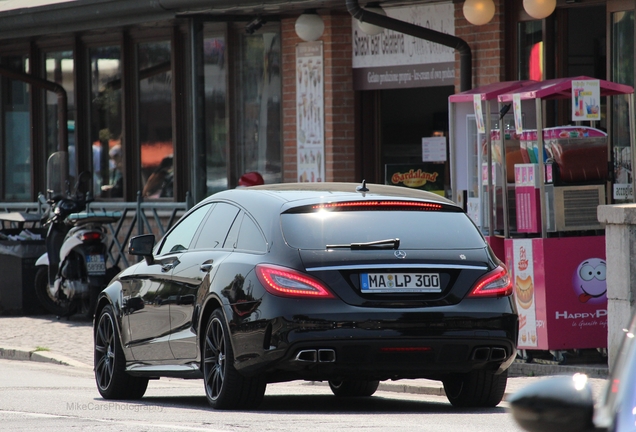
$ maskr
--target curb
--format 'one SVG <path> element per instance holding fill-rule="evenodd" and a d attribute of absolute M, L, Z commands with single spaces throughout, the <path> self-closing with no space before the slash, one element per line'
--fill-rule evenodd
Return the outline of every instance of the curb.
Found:
<path fill-rule="evenodd" d="M 609 375 L 609 370 L 607 364 L 588 365 L 590 364 L 572 365 L 544 364 L 534 363 L 528 363 L 520 361 L 516 361 L 509 367 L 509 377 L 533 377 L 542 376 L 565 375 L 572 375 L 576 373 L 584 373 L 590 378 L 608 379 Z"/>
<path fill-rule="evenodd" d="M 403 393 L 427 395 L 441 396 L 445 396 L 445 392 L 441 382 L 430 380 L 417 380 L 420 381 L 427 381 L 418 385 L 407 384 L 403 384 L 391 381 L 381 382 L 378 388 L 379 391 L 384 391 L 398 393 Z M 327 387 L 330 384 L 326 381 L 308 381 L 303 384 L 305 385 Z"/>
<path fill-rule="evenodd" d="M 379 390 L 398 393 L 418 394 L 440 396 L 446 396 L 445 391 L 441 382 L 431 381 L 423 385 L 415 385 L 386 382 L 381 382 L 378 388 Z"/>
<path fill-rule="evenodd" d="M 608 367 L 602 364 L 596 365 L 558 365 L 530 363 L 515 361 L 509 369 L 509 378 L 515 378 L 563 375 L 571 375 L 577 373 L 585 373 L 589 378 L 608 379 Z M 16 348 L 18 347 L 0 348 L 0 359 L 28 361 L 34 361 L 87 369 L 92 369 L 92 365 L 88 365 L 60 354 L 34 349 Z M 442 383 L 437 381 L 418 379 L 416 384 L 405 384 L 391 381 L 381 382 L 379 386 L 379 390 L 398 393 L 418 394 L 422 395 L 445 396 L 445 392 Z M 327 382 L 310 381 L 306 385 L 328 386 Z M 510 396 L 515 390 L 505 391 L 504 399 Z"/>
<path fill-rule="evenodd" d="M 91 368 L 93 367 L 63 355 L 46 351 L 34 349 L 31 350 L 23 348 L 0 348 L 0 359 L 19 360 L 23 361 L 26 360 L 49 363 L 82 368 Z"/>

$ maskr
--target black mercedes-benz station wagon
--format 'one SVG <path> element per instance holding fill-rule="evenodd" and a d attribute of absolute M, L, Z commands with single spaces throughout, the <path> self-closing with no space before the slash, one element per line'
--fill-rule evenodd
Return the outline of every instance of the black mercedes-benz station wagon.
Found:
<path fill-rule="evenodd" d="M 94 369 L 98 390 L 105 399 L 135 399 L 143 397 L 150 378 L 174 377 L 203 379 L 205 392 L 211 406 L 218 409 L 247 409 L 259 406 L 268 383 L 298 380 L 327 381 L 336 396 L 371 397 L 382 380 L 423 378 L 442 381 L 448 400 L 457 407 L 493 407 L 502 400 L 507 380 L 507 369 L 515 358 L 518 323 L 509 273 L 464 211 L 454 203 L 432 193 L 385 185 L 342 183 L 289 183 L 230 190 L 211 195 L 193 208 L 157 243 L 151 234 L 132 238 L 128 253 L 145 258 L 120 273 L 100 295 L 94 325 Z"/>

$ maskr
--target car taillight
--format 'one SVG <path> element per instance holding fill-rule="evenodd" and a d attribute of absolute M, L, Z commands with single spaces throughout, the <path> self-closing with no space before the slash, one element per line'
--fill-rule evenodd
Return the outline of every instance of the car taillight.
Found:
<path fill-rule="evenodd" d="M 506 267 L 502 264 L 495 269 L 479 279 L 471 291 L 468 297 L 502 297 L 511 295 L 513 290 L 512 281 Z"/>
<path fill-rule="evenodd" d="M 81 234 L 80 239 L 85 242 L 88 242 L 101 241 L 103 236 L 102 233 L 93 231 L 94 232 L 86 232 Z"/>
<path fill-rule="evenodd" d="M 321 282 L 307 275 L 291 269 L 283 267 L 271 265 L 256 265 L 256 271 L 257 277 L 266 290 L 270 293 L 278 296 L 287 297 L 305 298 L 309 297 L 316 298 L 333 298 L 333 296 Z"/>

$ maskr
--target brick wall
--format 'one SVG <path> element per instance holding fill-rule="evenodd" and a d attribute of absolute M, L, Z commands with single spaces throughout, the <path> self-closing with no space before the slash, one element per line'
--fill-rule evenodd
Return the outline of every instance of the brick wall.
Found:
<path fill-rule="evenodd" d="M 325 29 L 322 37 L 324 62 L 324 109 L 325 131 L 325 181 L 354 181 L 355 166 L 354 107 L 354 96 L 351 63 L 351 16 L 347 14 L 336 14 L 332 15 L 321 15 L 325 24 Z M 296 142 L 296 45 L 302 41 L 296 36 L 294 28 L 296 17 L 282 19 L 283 53 L 283 146 L 284 150 L 283 165 L 283 182 L 298 182 Z"/>
<path fill-rule="evenodd" d="M 325 29 L 322 37 L 324 52 L 325 181 L 355 181 L 356 163 L 355 153 L 354 96 L 351 65 L 351 15 L 344 13 L 336 13 L 329 15 L 321 15 L 325 24 Z M 505 26 L 504 0 L 494 0 L 496 8 L 495 16 L 490 23 L 480 26 L 471 25 L 463 16 L 463 2 L 455 3 L 455 34 L 467 42 L 472 50 L 473 88 L 504 80 L 505 76 L 504 30 Z M 296 17 L 282 18 L 283 86 L 283 182 L 298 182 L 296 142 L 296 44 L 303 42 L 297 36 L 294 28 Z M 455 88 L 459 91 L 459 57 L 457 53 Z"/>
<path fill-rule="evenodd" d="M 505 80 L 505 50 L 504 31 L 505 27 L 504 0 L 494 0 L 495 6 L 495 15 L 489 23 L 481 26 L 476 26 L 468 22 L 463 15 L 463 2 L 455 3 L 455 35 L 467 42 L 471 49 L 472 55 L 472 72 L 473 76 L 472 83 L 473 88 Z M 456 53 L 456 78 L 455 83 L 456 91 L 459 91 L 459 55 Z"/>

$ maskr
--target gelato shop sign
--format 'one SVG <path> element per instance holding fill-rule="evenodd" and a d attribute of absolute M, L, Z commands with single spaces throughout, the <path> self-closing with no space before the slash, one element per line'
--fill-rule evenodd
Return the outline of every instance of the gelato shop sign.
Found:
<path fill-rule="evenodd" d="M 357 20 L 353 19 L 352 26 L 352 61 L 354 84 L 355 90 L 401 89 L 408 88 L 454 85 L 455 71 L 455 49 L 439 44 L 387 29 L 376 35 L 369 35 L 361 31 L 357 24 Z M 454 5 L 450 2 L 441 4 L 424 5 L 388 8 L 384 9 L 388 17 L 443 33 L 453 35 L 455 30 L 454 17 Z"/>

